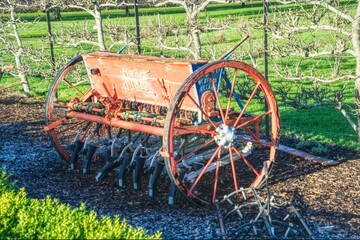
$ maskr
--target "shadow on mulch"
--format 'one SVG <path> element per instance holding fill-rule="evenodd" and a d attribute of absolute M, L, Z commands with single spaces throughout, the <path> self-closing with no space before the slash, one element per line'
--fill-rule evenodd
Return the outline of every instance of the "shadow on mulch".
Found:
<path fill-rule="evenodd" d="M 100 213 L 109 215 L 122 214 L 127 211 L 132 212 L 136 211 L 173 209 L 194 214 L 202 214 L 206 212 L 213 212 L 214 208 L 198 209 L 180 197 L 175 207 L 167 205 L 167 192 L 169 181 L 164 179 L 159 185 L 159 193 L 156 198 L 148 199 L 146 192 L 146 176 L 143 182 L 142 191 L 133 191 L 129 176 L 127 187 L 123 189 L 118 188 L 115 175 L 111 173 L 100 183 L 95 182 L 96 168 L 90 174 L 84 175 L 78 170 L 70 171 L 66 163 L 58 157 L 42 128 L 44 123 L 43 102 L 33 99 L 27 99 L 14 95 L 1 95 L 0 100 L 0 119 L 2 126 L 0 128 L 1 142 L 13 142 L 13 148 L 24 156 L 28 156 L 23 163 L 21 158 L 12 160 L 10 168 L 19 185 L 24 187 L 31 197 L 38 198 L 43 198 L 49 195 L 73 206 L 77 206 L 84 201 L 88 207 Z M 302 215 L 311 221 L 310 227 L 321 237 L 323 231 L 338 238 L 343 234 L 360 238 L 359 228 L 360 224 L 360 212 L 359 205 L 360 193 L 359 180 L 360 164 L 359 160 L 350 160 L 360 158 L 360 153 L 353 150 L 331 146 L 326 147 L 331 150 L 324 157 L 338 161 L 342 164 L 336 166 L 326 167 L 285 153 L 279 152 L 269 180 L 270 190 L 277 193 L 285 199 L 300 205 L 303 210 Z M 294 147 L 294 142 L 284 139 L 282 144 Z M 32 159 L 28 151 L 36 151 L 36 159 Z"/>

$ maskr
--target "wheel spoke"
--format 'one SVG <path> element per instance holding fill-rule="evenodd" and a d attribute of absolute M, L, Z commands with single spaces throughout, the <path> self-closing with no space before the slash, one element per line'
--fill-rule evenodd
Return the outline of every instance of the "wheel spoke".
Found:
<path fill-rule="evenodd" d="M 86 121 L 87 120 L 82 120 L 78 122 L 62 130 L 58 132 L 57 133 L 57 134 L 61 134 L 67 131 L 72 129 L 77 126 L 80 125 Z"/>
<path fill-rule="evenodd" d="M 224 123 L 226 122 L 226 118 L 225 120 L 224 115 L 220 100 L 218 94 L 217 89 L 215 85 L 215 81 L 213 76 L 214 75 L 210 74 L 211 82 L 212 82 L 212 86 L 214 90 L 214 94 L 217 102 L 218 102 L 219 107 L 219 111 Z"/>
<path fill-rule="evenodd" d="M 95 95 L 93 95 L 93 90 L 91 87 L 86 91 L 85 95 L 84 93 L 80 100 L 82 102 L 84 102 L 88 100 Z"/>
<path fill-rule="evenodd" d="M 247 126 L 243 126 L 243 128 L 245 131 L 247 133 L 254 139 L 257 141 L 259 141 L 259 136 L 256 136 Z"/>
<path fill-rule="evenodd" d="M 51 130 L 59 126 L 60 125 L 61 125 L 68 121 L 68 119 L 66 118 L 63 118 L 59 119 L 44 127 L 44 130 L 47 131 Z"/>
<path fill-rule="evenodd" d="M 235 191 L 239 190 L 238 189 L 237 179 L 235 166 L 234 163 L 232 148 L 231 146 L 229 149 L 230 160 L 232 171 L 233 178 Z"/>
<path fill-rule="evenodd" d="M 68 106 L 58 104 L 54 104 L 53 107 L 53 109 L 68 109 Z"/>
<path fill-rule="evenodd" d="M 67 84 L 78 92 L 82 95 L 84 95 L 84 93 L 81 93 L 83 92 L 78 89 L 78 88 L 65 78 L 62 80 L 67 83 Z"/>
<path fill-rule="evenodd" d="M 185 134 L 192 133 L 196 133 L 204 135 L 214 136 L 217 133 L 212 130 L 207 130 L 202 127 L 196 126 L 182 126 L 180 127 L 175 127 L 177 134 L 181 134 L 181 133 Z M 218 127 L 215 124 L 214 123 L 214 128 Z"/>
<path fill-rule="evenodd" d="M 188 157 L 200 150 L 212 143 L 214 142 L 214 139 L 212 139 L 206 143 L 201 145 L 194 150 L 190 152 L 184 156 L 180 158 L 180 159 L 176 161 L 176 165 L 177 164 L 181 162 Z"/>
<path fill-rule="evenodd" d="M 260 82 L 258 82 L 251 94 L 249 98 L 244 107 L 240 113 L 234 125 L 235 126 L 237 125 L 244 113 L 250 102 L 254 96 L 257 90 L 260 85 Z"/>
<path fill-rule="evenodd" d="M 237 68 L 234 73 L 234 76 L 232 81 L 231 86 L 230 94 L 229 94 L 227 106 L 225 116 L 225 121 L 226 121 L 228 116 L 229 110 L 231 106 L 231 99 L 233 95 L 234 91 L 234 87 L 237 74 L 237 70 L 238 72 Z"/>
<path fill-rule="evenodd" d="M 233 149 L 236 153 L 244 162 L 254 173 L 257 177 L 258 176 L 260 175 L 254 167 L 249 163 L 237 149 L 233 146 L 232 147 Z"/>
<path fill-rule="evenodd" d="M 269 114 L 271 114 L 272 111 L 270 109 L 269 111 L 263 114 L 259 115 L 254 118 L 248 119 L 250 120 L 245 121 L 237 126 L 236 125 L 235 123 L 234 125 L 237 130 L 238 129 L 249 124 L 253 122 L 255 122 L 265 116 Z"/>
<path fill-rule="evenodd" d="M 216 164 L 216 169 L 215 173 L 214 186 L 213 194 L 212 203 L 215 203 L 216 194 L 217 190 L 218 176 L 220 163 L 221 151 L 218 151 L 218 156 Z"/>
<path fill-rule="evenodd" d="M 215 151 L 207 163 L 204 167 L 201 172 L 196 179 L 194 183 L 189 190 L 188 194 L 191 195 L 192 195 L 192 193 L 194 189 L 198 183 L 209 166 L 217 154 L 219 150 L 220 151 L 221 150 L 221 146 L 219 146 Z"/>
<path fill-rule="evenodd" d="M 255 143 L 263 146 L 269 147 L 273 147 L 275 145 L 271 142 L 270 142 L 263 140 L 259 139 L 261 140 L 255 140 L 250 138 L 242 137 L 237 137 L 236 139 L 240 141 L 249 142 Z"/>

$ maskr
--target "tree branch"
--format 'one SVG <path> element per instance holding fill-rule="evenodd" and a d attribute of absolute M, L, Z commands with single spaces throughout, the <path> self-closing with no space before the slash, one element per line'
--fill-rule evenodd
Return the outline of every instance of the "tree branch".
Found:
<path fill-rule="evenodd" d="M 185 1 L 175 0 L 168 0 L 161 2 L 154 5 L 156 7 L 164 6 L 168 4 L 174 4 L 182 6 L 185 10 L 187 15 L 189 16 L 187 17 L 190 17 L 190 13 Z"/>
<path fill-rule="evenodd" d="M 100 4 L 99 6 L 100 8 L 109 7 L 119 7 L 126 4 L 123 4 L 123 2 L 121 3 L 120 4 L 108 3 Z"/>
<path fill-rule="evenodd" d="M 344 13 L 330 5 L 323 1 L 309 1 L 311 4 L 316 5 L 322 6 L 327 9 L 331 11 L 342 18 L 350 22 L 352 22 L 355 20 L 352 17 Z"/>
<path fill-rule="evenodd" d="M 331 83 L 342 80 L 346 79 L 351 80 L 349 79 L 354 79 L 357 77 L 354 75 L 348 74 L 340 76 L 335 78 L 329 79 L 319 77 L 311 75 L 299 75 L 293 76 L 291 73 L 284 75 L 277 65 L 275 65 L 274 70 L 276 71 L 277 75 L 288 80 L 296 81 L 307 80 L 311 80 L 316 82 L 327 83 Z"/>
<path fill-rule="evenodd" d="M 80 9 L 85 11 L 91 15 L 95 18 L 96 17 L 95 13 L 87 8 L 77 5 L 69 5 L 70 8 Z"/>
<path fill-rule="evenodd" d="M 326 25 L 313 25 L 309 26 L 304 26 L 292 27 L 287 29 L 287 33 L 289 34 L 304 30 L 317 30 L 332 31 L 336 32 L 341 33 L 348 37 L 351 37 L 351 32 L 347 31 L 343 28 L 339 28 Z"/>
<path fill-rule="evenodd" d="M 86 40 L 82 40 L 75 43 L 70 44 L 72 43 L 68 44 L 71 45 L 75 47 L 77 47 L 82 44 L 86 44 L 93 45 L 98 47 L 100 45 L 96 42 L 94 42 Z"/>
<path fill-rule="evenodd" d="M 110 45 L 109 50 L 111 50 L 114 46 L 122 44 L 122 45 L 126 44 L 127 46 L 132 45 L 136 46 L 136 44 L 132 42 L 126 43 L 128 42 L 122 41 L 116 41 L 118 42 L 114 42 Z"/>
<path fill-rule="evenodd" d="M 195 52 L 190 49 L 191 48 L 177 46 L 175 47 L 171 47 L 166 45 L 159 39 L 158 38 L 158 43 L 159 43 L 161 48 L 169 50 L 175 50 L 186 51 L 188 52 L 196 59 L 197 56 Z"/>
<path fill-rule="evenodd" d="M 335 51 L 326 51 L 313 53 L 291 53 L 285 56 L 302 57 L 311 58 L 311 57 L 328 56 L 336 54 L 344 53 L 348 53 L 352 55 L 350 50 L 344 49 L 345 50 Z M 304 55 L 306 54 L 306 56 Z"/>
<path fill-rule="evenodd" d="M 342 80 L 347 79 L 355 79 L 355 76 L 353 75 L 344 75 L 339 77 L 331 79 L 320 78 L 315 76 L 308 76 L 292 77 L 286 76 L 285 78 L 289 80 L 292 80 L 297 81 L 307 79 L 312 80 L 318 82 L 327 83 L 331 83 Z"/>
<path fill-rule="evenodd" d="M 199 6 L 196 10 L 195 9 L 191 15 L 191 17 L 193 17 L 198 14 L 202 11 L 206 9 L 207 6 L 211 3 L 225 3 L 229 1 L 227 0 L 207 0 L 203 2 L 200 7 Z"/>
<path fill-rule="evenodd" d="M 187 8 L 186 3 L 185 1 L 175 0 L 168 0 L 161 2 L 154 5 L 155 7 L 159 7 L 164 6 L 168 4 L 174 4 L 184 6 L 182 7 Z"/>

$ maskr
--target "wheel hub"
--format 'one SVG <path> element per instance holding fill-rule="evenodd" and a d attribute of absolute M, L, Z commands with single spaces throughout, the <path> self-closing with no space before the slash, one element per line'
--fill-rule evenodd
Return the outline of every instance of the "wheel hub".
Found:
<path fill-rule="evenodd" d="M 234 144 L 234 140 L 236 139 L 235 133 L 235 129 L 233 126 L 229 126 L 224 124 L 222 124 L 218 126 L 215 131 L 219 134 L 218 135 L 214 137 L 216 143 L 220 146 L 225 146 L 223 147 L 228 148 L 230 147 Z"/>

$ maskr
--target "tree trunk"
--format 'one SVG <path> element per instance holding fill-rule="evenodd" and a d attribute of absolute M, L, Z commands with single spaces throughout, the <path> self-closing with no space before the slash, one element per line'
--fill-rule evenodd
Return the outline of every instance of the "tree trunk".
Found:
<path fill-rule="evenodd" d="M 190 32 L 195 50 L 196 55 L 196 59 L 201 59 L 201 46 L 200 33 L 198 21 L 198 15 L 194 15 L 196 16 L 190 17 L 188 19 L 188 23 L 190 27 Z"/>
<path fill-rule="evenodd" d="M 357 119 L 357 130 L 358 140 L 360 143 L 360 1 L 358 1 L 358 3 L 356 13 L 354 20 L 352 24 L 352 41 L 355 53 L 356 63 L 356 70 L 355 89 L 355 95 L 357 107 L 356 111 Z"/>
<path fill-rule="evenodd" d="M 196 55 L 196 59 L 200 59 L 201 57 L 201 44 L 199 30 L 191 30 L 192 37 L 194 42 L 195 52 L 197 56 Z"/>
<path fill-rule="evenodd" d="M 21 61 L 21 56 L 23 49 L 23 45 L 20 36 L 19 37 L 18 27 L 16 23 L 15 14 L 15 10 L 14 6 L 11 6 L 10 9 L 10 13 L 12 28 L 13 26 L 14 35 L 17 41 L 18 47 L 18 49 L 16 53 L 14 53 L 16 65 L 16 69 L 17 68 L 19 72 L 19 76 L 23 85 L 23 89 L 26 96 L 28 97 L 30 94 L 30 87 L 28 82 L 27 77 L 24 71 L 24 68 Z"/>
<path fill-rule="evenodd" d="M 29 97 L 30 93 L 30 87 L 28 83 L 27 77 L 24 71 L 24 69 L 21 60 L 21 56 L 22 50 L 20 49 L 15 55 L 15 60 L 17 68 L 19 73 L 18 75 L 20 79 L 23 86 L 24 93 L 26 97 Z"/>
<path fill-rule="evenodd" d="M 98 42 L 101 51 L 102 50 L 106 50 L 105 42 L 104 38 L 103 29 L 101 13 L 101 9 L 100 11 L 99 6 L 95 5 L 94 8 L 95 8 L 94 13 L 95 11 L 95 18 L 97 30 Z"/>

